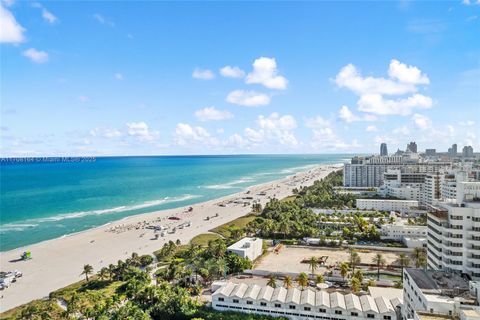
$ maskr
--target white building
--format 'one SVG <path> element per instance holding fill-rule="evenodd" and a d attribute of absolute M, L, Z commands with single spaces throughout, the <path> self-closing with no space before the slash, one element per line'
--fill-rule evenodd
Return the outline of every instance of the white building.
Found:
<path fill-rule="evenodd" d="M 414 207 L 418 207 L 418 201 L 412 200 L 401 200 L 379 199 L 356 199 L 356 207 L 359 209 L 371 210 L 386 211 L 395 211 L 403 213 L 408 212 Z"/>
<path fill-rule="evenodd" d="M 227 248 L 227 252 L 231 252 L 243 258 L 247 258 L 252 261 L 253 261 L 257 258 L 262 255 L 263 249 L 263 240 L 259 238 L 255 238 L 245 237 Z"/>
<path fill-rule="evenodd" d="M 427 226 L 414 225 L 410 225 L 406 224 L 404 219 L 398 219 L 394 224 L 390 224 L 382 225 L 380 231 L 381 239 L 390 240 L 400 241 L 404 243 L 407 247 L 426 247 L 427 241 Z"/>
<path fill-rule="evenodd" d="M 475 295 L 470 291 L 469 284 L 465 279 L 455 274 L 437 271 L 428 271 L 420 269 L 405 268 L 403 276 L 404 291 L 403 296 L 403 305 L 402 314 L 404 319 L 422 318 L 415 315 L 417 313 L 426 312 L 431 314 L 435 314 L 451 316 L 458 316 L 461 309 L 467 310 L 476 308 L 477 299 Z"/>
<path fill-rule="evenodd" d="M 287 289 L 283 287 L 273 288 L 269 286 L 260 286 L 253 284 L 235 284 L 229 282 L 215 291 L 212 295 L 212 306 L 215 310 L 244 312 L 288 318 L 294 320 L 320 319 L 331 320 L 353 320 L 366 319 L 397 320 L 396 309 L 401 307 L 398 299 L 390 300 L 384 297 L 373 298 L 369 295 L 358 296 L 354 294 L 342 294 L 338 292 L 329 293 L 325 291 L 315 291 L 311 289 L 300 290 L 296 288 Z"/>
<path fill-rule="evenodd" d="M 428 230 L 427 235 L 428 245 L 427 249 L 428 263 L 429 268 L 436 270 L 440 270 L 455 271 L 462 274 L 466 274 L 476 280 L 480 280 L 480 182 L 461 182 L 457 184 L 456 199 L 448 202 L 440 202 L 436 206 L 432 206 L 427 219 Z"/>

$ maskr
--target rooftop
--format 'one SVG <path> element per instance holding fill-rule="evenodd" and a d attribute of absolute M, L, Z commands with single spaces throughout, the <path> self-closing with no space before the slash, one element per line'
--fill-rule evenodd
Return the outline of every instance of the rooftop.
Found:
<path fill-rule="evenodd" d="M 259 238 L 257 238 L 245 237 L 228 247 L 228 249 L 234 250 L 238 250 L 250 247 L 252 243 L 253 243 L 258 240 L 262 240 Z"/>
<path fill-rule="evenodd" d="M 457 296 L 469 290 L 468 281 L 457 274 L 443 271 L 438 271 L 408 268 L 407 268 L 405 270 L 419 288 L 425 293 L 435 293 L 449 296 L 450 295 Z"/>
<path fill-rule="evenodd" d="M 212 295 L 222 295 L 226 297 L 262 300 L 284 303 L 292 303 L 304 305 L 319 306 L 330 308 L 336 308 L 346 310 L 370 311 L 380 313 L 384 313 L 395 312 L 395 308 L 399 305 L 399 298 L 395 297 L 391 300 L 384 296 L 373 297 L 369 295 L 344 294 L 339 292 L 328 293 L 327 291 L 320 291 L 309 289 L 302 290 L 295 288 L 288 289 L 281 287 L 273 288 L 269 286 L 265 286 L 261 287 L 255 284 L 244 284 L 246 283 L 237 284 L 228 282 L 216 290 Z"/>

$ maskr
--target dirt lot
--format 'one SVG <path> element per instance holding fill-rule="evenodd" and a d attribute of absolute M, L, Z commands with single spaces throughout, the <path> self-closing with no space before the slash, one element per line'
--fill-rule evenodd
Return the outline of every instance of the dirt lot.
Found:
<path fill-rule="evenodd" d="M 330 266 L 335 265 L 341 262 L 348 262 L 349 258 L 349 254 L 347 250 L 314 247 L 310 248 L 300 247 L 290 247 L 286 246 L 277 254 L 272 252 L 262 258 L 256 265 L 255 269 L 269 271 L 273 273 L 278 272 L 286 272 L 290 273 L 309 272 L 309 264 L 300 262 L 305 258 L 308 258 L 314 256 L 318 258 L 322 256 L 328 256 L 326 266 Z M 357 250 L 362 263 L 372 263 L 372 260 L 376 253 L 382 253 L 387 265 L 390 264 L 398 259 L 398 253 L 370 250 Z M 319 267 L 316 272 L 318 273 L 322 273 L 327 269 L 324 267 Z"/>

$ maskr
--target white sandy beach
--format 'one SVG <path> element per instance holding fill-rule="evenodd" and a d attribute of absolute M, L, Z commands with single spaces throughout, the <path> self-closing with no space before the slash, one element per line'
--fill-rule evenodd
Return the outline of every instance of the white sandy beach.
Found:
<path fill-rule="evenodd" d="M 264 205 L 270 197 L 282 198 L 290 195 L 293 188 L 303 186 L 309 186 L 329 173 L 341 167 L 341 165 L 322 165 L 313 169 L 279 180 L 250 187 L 246 191 L 225 197 L 193 205 L 193 210 L 189 211 L 184 208 L 172 209 L 134 216 L 100 227 L 65 237 L 27 246 L 32 253 L 33 260 L 15 262 L 26 248 L 19 248 L 9 251 L 0 253 L 1 271 L 11 271 L 16 269 L 23 272 L 23 277 L 6 289 L 0 292 L 0 313 L 35 299 L 46 297 L 50 292 L 68 285 L 84 278 L 80 274 L 85 263 L 93 266 L 95 272 L 111 263 L 115 263 L 120 259 L 125 259 L 135 252 L 139 254 L 150 254 L 154 251 L 161 248 L 166 241 L 179 239 L 183 243 L 187 243 L 190 239 L 197 235 L 249 213 L 252 206 L 233 202 L 237 200 L 250 202 L 256 199 Z M 154 230 L 145 228 L 149 225 L 169 226 L 170 229 L 188 221 L 191 223 L 191 227 L 177 228 L 175 235 L 165 232 L 165 236 L 154 241 Z M 173 215 L 182 220 L 170 220 L 166 218 Z M 253 199 L 241 199 L 246 197 L 253 197 Z M 222 202 L 226 206 L 219 206 Z M 211 217 L 207 222 L 206 217 Z"/>

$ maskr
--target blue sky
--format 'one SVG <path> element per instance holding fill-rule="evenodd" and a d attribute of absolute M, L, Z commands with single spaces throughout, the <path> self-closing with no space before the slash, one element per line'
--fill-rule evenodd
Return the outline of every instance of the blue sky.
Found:
<path fill-rule="evenodd" d="M 74 2 L 50 1 L 46 2 L 2 0 L 0 21 L 1 77 L 1 156 L 197 154 L 266 153 L 340 153 L 378 152 L 380 142 L 387 142 L 390 150 L 404 149 L 407 142 L 415 140 L 421 149 L 432 148 L 445 151 L 452 142 L 480 149 L 480 5 L 478 1 L 320 2 Z"/>

